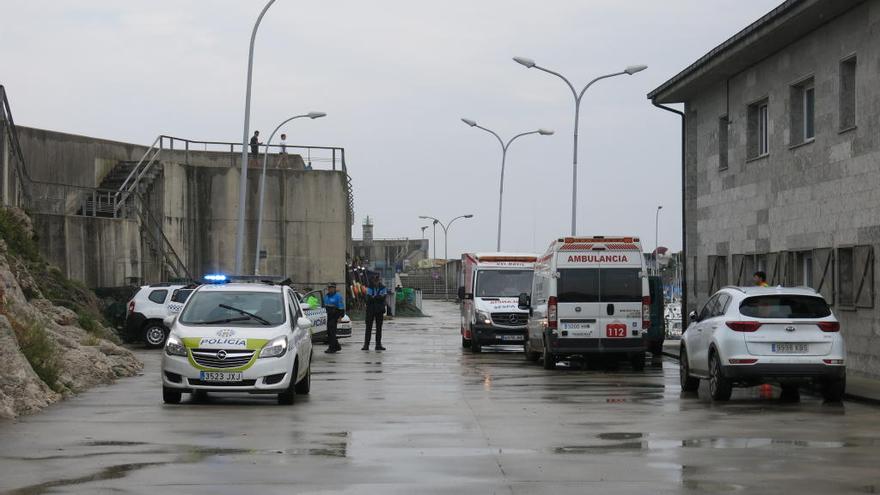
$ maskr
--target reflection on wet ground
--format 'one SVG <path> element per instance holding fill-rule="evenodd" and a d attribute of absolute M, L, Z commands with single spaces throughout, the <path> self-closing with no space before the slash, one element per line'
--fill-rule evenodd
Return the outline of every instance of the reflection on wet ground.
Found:
<path fill-rule="evenodd" d="M 144 493 L 225 493 L 293 491 L 307 493 L 729 493 L 874 493 L 880 484 L 880 409 L 860 404 L 829 405 L 806 393 L 798 404 L 781 402 L 776 389 L 738 389 L 728 404 L 711 403 L 705 392 L 681 394 L 676 364 L 665 360 L 636 373 L 625 363 L 610 368 L 585 366 L 576 360 L 550 372 L 526 360 L 517 347 L 489 348 L 476 355 L 460 348 L 456 307 L 427 301 L 431 318 L 389 321 L 384 339 L 391 351 L 365 354 L 356 340 L 334 356 L 315 355 L 311 396 L 297 396 L 294 406 L 278 406 L 273 397 L 215 393 L 200 401 L 187 399 L 180 406 L 161 405 L 157 378 L 158 352 L 138 351 L 148 365 L 145 375 L 92 391 L 16 423 L 0 423 L 0 493 L 27 494 L 109 491 Z"/>

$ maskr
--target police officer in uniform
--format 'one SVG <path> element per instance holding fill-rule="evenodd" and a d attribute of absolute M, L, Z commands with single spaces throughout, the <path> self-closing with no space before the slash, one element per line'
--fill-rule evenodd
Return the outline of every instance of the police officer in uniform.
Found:
<path fill-rule="evenodd" d="M 341 348 L 337 339 L 337 328 L 338 322 L 344 315 L 345 306 L 341 294 L 337 293 L 335 283 L 330 283 L 327 288 L 327 292 L 324 296 L 323 305 L 327 312 L 327 339 L 328 347 L 324 352 L 331 354 L 338 352 Z"/>
<path fill-rule="evenodd" d="M 380 280 L 379 276 L 375 275 L 371 280 L 370 285 L 367 290 L 366 301 L 366 326 L 364 344 L 361 350 L 368 350 L 371 338 L 373 324 L 375 321 L 376 329 L 376 351 L 383 351 L 385 350 L 381 343 L 383 323 L 386 305 L 385 298 L 387 294 L 387 290 Z"/>

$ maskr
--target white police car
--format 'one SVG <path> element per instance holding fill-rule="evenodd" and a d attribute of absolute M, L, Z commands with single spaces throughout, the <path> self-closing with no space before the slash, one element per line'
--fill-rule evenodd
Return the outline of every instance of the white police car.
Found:
<path fill-rule="evenodd" d="M 277 394 L 279 404 L 293 404 L 295 394 L 308 394 L 310 390 L 310 367 L 312 355 L 311 320 L 305 317 L 296 295 L 288 286 L 262 283 L 203 284 L 191 294 L 181 312 L 166 319 L 170 332 L 164 348 L 161 367 L 164 402 L 172 404 L 179 403 L 183 393 L 226 392 L 243 392 L 257 394 Z"/>

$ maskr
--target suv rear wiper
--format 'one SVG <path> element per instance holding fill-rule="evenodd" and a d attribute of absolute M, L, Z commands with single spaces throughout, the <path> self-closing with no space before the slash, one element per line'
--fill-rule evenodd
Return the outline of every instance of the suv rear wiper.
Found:
<path fill-rule="evenodd" d="M 237 308 L 224 304 L 217 305 L 221 308 L 237 312 L 244 315 L 248 316 L 258 321 L 264 325 L 271 325 L 272 323 L 265 319 L 257 315 L 238 308 Z"/>

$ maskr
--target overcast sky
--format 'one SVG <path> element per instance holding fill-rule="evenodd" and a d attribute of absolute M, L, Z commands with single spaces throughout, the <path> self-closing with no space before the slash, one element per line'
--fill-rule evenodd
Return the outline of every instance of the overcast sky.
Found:
<path fill-rule="evenodd" d="M 648 64 L 646 72 L 601 81 L 590 89 L 581 105 L 578 234 L 629 234 L 642 236 L 646 250 L 653 249 L 655 206 L 662 205 L 659 245 L 681 248 L 679 117 L 651 106 L 645 94 L 778 4 L 780 0 L 650 0 L 446 1 L 382 0 L 308 1 L 278 0 L 265 18 L 257 38 L 251 128 L 267 133 L 286 117 L 311 110 L 327 111 L 329 117 L 288 126 L 288 143 L 343 146 L 355 188 L 356 238 L 365 215 L 373 217 L 376 237 L 421 237 L 422 214 L 446 219 L 469 212 L 476 218 L 455 223 L 449 239 L 450 258 L 464 251 L 495 250 L 501 148 L 491 135 L 464 125 L 459 118 L 467 116 L 506 137 L 540 127 L 555 129 L 555 136 L 527 136 L 512 144 L 507 161 L 502 249 L 542 252 L 551 239 L 570 232 L 573 97 L 559 78 L 513 63 L 511 56 L 526 56 L 569 77 L 576 86 L 631 64 Z M 1 83 L 7 87 L 16 121 L 22 125 L 145 144 L 162 134 L 202 140 L 236 141 L 241 139 L 248 40 L 264 0 L 101 0 L 4 2 L 0 35 Z"/>

